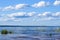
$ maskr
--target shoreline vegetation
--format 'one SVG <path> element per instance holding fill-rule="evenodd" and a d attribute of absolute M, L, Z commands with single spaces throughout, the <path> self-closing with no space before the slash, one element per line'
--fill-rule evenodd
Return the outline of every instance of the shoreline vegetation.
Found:
<path fill-rule="evenodd" d="M 0 34 L 13 34 L 13 32 L 11 31 L 5 30 L 7 29 L 4 29 L 0 31 Z"/>
<path fill-rule="evenodd" d="M 0 34 L 13 34 L 14 32 L 6 29 L 2 29 L 0 32 Z M 46 32 L 46 30 L 42 29 L 41 30 L 39 29 L 35 30 L 41 32 Z M 60 28 L 56 29 L 55 28 L 54 32 L 60 32 Z M 53 34 L 48 34 L 51 36 Z M 52 31 L 53 31 L 53 30 L 52 29 Z"/>
<path fill-rule="evenodd" d="M 60 27 L 60 26 L 25 26 L 27 25 L 24 26 L 20 25 L 22 26 L 18 25 L 0 25 L 0 27 Z"/>
<path fill-rule="evenodd" d="M 52 27 L 50 26 L 22 26 L 10 25 L 0 25 L 0 27 Z M 0 32 L 0 34 L 13 34 L 14 32 L 6 29 L 2 29 Z M 36 31 L 42 32 L 46 32 L 46 30 L 44 29 L 36 29 Z M 54 32 L 60 32 L 60 28 L 56 29 L 55 28 Z M 60 27 L 60 26 L 52 26 L 55 27 Z M 48 34 L 51 36 L 52 36 L 52 34 Z M 53 30 L 52 29 L 52 31 L 53 31 Z"/>

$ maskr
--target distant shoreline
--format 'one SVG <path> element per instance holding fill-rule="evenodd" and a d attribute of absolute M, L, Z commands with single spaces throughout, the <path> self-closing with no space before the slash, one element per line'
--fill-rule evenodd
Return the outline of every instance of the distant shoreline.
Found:
<path fill-rule="evenodd" d="M 60 27 L 60 26 L 25 26 L 13 25 L 0 25 L 0 27 Z"/>

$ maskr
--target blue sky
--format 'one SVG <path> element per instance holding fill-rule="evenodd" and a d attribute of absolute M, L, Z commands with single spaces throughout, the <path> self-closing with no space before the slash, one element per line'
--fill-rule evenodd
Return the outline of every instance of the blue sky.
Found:
<path fill-rule="evenodd" d="M 38 26 L 43 26 L 41 25 L 46 26 L 60 26 L 60 0 L 0 0 L 0 25 L 33 25 L 33 26 L 37 25 Z"/>

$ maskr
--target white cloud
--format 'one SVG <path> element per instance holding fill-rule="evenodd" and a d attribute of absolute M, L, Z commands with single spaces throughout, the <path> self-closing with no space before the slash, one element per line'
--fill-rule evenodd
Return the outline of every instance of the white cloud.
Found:
<path fill-rule="evenodd" d="M 0 20 L 1 21 L 9 21 L 7 20 L 16 21 L 21 21 L 22 18 L 27 18 L 31 17 L 35 15 L 35 12 L 18 12 L 14 13 L 6 14 L 1 14 L 0 17 L 1 15 Z"/>
<path fill-rule="evenodd" d="M 60 0 L 57 0 L 53 3 L 56 7 L 56 5 L 60 5 Z"/>
<path fill-rule="evenodd" d="M 42 14 L 38 14 L 37 16 L 42 16 Z"/>
<path fill-rule="evenodd" d="M 51 12 L 36 13 L 36 12 L 16 12 L 16 13 L 10 13 L 10 14 L 2 14 L 0 15 L 0 21 L 9 21 L 10 19 L 11 21 L 21 21 L 24 17 L 25 19 L 33 18 L 35 20 L 36 18 L 37 20 L 40 19 L 40 20 L 57 20 L 57 19 L 60 19 L 60 12 L 51 13 Z M 37 19 L 38 18 L 38 19 Z"/>
<path fill-rule="evenodd" d="M 15 7 L 15 9 L 19 9 L 29 6 L 26 4 L 17 4 Z"/>
<path fill-rule="evenodd" d="M 52 12 L 46 12 L 38 14 L 38 17 L 42 19 L 40 20 L 55 20 L 60 19 L 60 12 L 50 13 Z"/>
<path fill-rule="evenodd" d="M 31 16 L 33 16 L 37 13 L 35 12 L 30 12 L 26 15 Z"/>
<path fill-rule="evenodd" d="M 11 10 L 15 8 L 12 6 L 8 6 L 6 7 L 5 7 L 1 10 L 3 11 L 7 10 Z"/>
<path fill-rule="evenodd" d="M 56 16 L 60 16 L 60 12 L 58 12 L 57 11 Z"/>
<path fill-rule="evenodd" d="M 43 17 L 60 17 L 60 12 L 54 12 L 56 13 L 49 12 L 46 12 L 38 14 L 38 16 Z"/>
<path fill-rule="evenodd" d="M 51 12 L 45 12 L 41 15 L 45 16 L 49 16 Z"/>
<path fill-rule="evenodd" d="M 38 13 L 38 18 L 39 16 L 40 20 L 53 20 L 54 18 L 53 16 L 52 18 L 52 13 L 50 12 L 44 12 L 39 14 Z"/>
<path fill-rule="evenodd" d="M 38 16 L 43 17 L 51 16 L 51 12 L 46 12 L 38 14 Z"/>
<path fill-rule="evenodd" d="M 23 8 L 29 6 L 26 4 L 18 4 L 14 6 L 9 5 L 11 6 L 7 6 L 3 8 L 2 7 L 2 11 L 9 10 L 13 10 L 14 9 L 15 10 Z"/>
<path fill-rule="evenodd" d="M 60 12 L 57 12 L 51 15 L 54 16 L 59 17 L 60 16 Z"/>
<path fill-rule="evenodd" d="M 13 13 L 7 15 L 10 17 L 19 16 L 23 16 L 27 13 L 23 12 L 16 12 L 18 13 Z"/>
<path fill-rule="evenodd" d="M 7 20 L 17 21 L 19 19 L 15 20 L 17 19 L 13 16 L 16 16 L 17 14 L 12 13 L 10 14 L 1 14 L 0 17 L 1 15 L 0 20 L 1 21 L 9 21 Z"/>
<path fill-rule="evenodd" d="M 41 1 L 39 2 L 32 5 L 32 6 L 37 8 L 49 5 L 49 2 Z"/>
<path fill-rule="evenodd" d="M 18 13 L 14 13 L 8 14 L 9 17 L 20 16 L 32 16 L 36 13 L 34 12 L 27 12 L 29 13 L 23 12 L 16 12 Z"/>

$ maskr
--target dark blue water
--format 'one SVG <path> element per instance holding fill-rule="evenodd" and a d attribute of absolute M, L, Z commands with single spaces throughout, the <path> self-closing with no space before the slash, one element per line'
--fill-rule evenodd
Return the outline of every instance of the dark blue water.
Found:
<path fill-rule="evenodd" d="M 51 26 L 47 27 L 0 27 L 0 31 L 4 29 L 6 29 L 6 30 L 14 32 L 13 34 L 9 34 L 5 35 L 0 34 L 0 40 L 60 40 L 59 38 L 60 36 L 60 32 L 56 32 L 56 30 L 60 28 L 60 27 L 56 26 L 55 27 Z M 52 34 L 51 38 L 50 36 L 49 33 L 50 34 Z"/>

